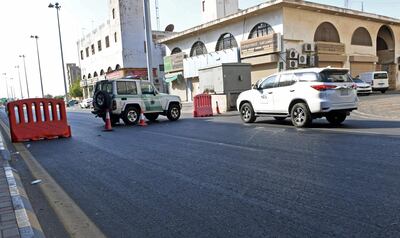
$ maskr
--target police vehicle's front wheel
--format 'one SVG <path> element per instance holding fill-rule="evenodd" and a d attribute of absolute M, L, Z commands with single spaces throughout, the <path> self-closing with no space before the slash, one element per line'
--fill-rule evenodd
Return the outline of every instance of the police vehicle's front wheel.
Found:
<path fill-rule="evenodd" d="M 181 110 L 179 105 L 177 104 L 173 104 L 169 106 L 167 113 L 167 118 L 171 121 L 175 121 L 179 119 L 181 115 Z"/>

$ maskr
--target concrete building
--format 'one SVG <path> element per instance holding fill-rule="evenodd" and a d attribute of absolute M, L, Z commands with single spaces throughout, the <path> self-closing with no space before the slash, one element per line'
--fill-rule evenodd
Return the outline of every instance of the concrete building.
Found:
<path fill-rule="evenodd" d="M 81 78 L 81 71 L 80 67 L 76 66 L 76 64 L 72 63 L 67 63 L 66 66 L 67 70 L 68 82 L 69 88 L 76 80 L 80 80 Z"/>
<path fill-rule="evenodd" d="M 166 77 L 170 85 L 170 93 L 179 95 L 184 99 L 190 101 L 194 95 L 198 93 L 198 69 L 216 64 L 227 63 L 250 63 L 252 67 L 252 84 L 260 79 L 279 71 L 308 67 L 323 67 L 328 66 L 349 68 L 353 77 L 365 71 L 384 70 L 390 72 L 390 89 L 400 89 L 400 20 L 374 14 L 303 1 L 295 0 L 272 0 L 256 6 L 236 12 L 226 11 L 227 15 L 221 14 L 219 10 L 213 11 L 209 14 L 204 13 L 205 18 L 211 21 L 157 41 L 167 46 L 167 55 L 165 59 Z M 211 9 L 220 9 L 220 0 L 206 0 L 201 2 L 201 11 Z M 226 2 L 225 9 L 232 9 L 236 8 L 238 0 Z"/>
<path fill-rule="evenodd" d="M 147 73 L 145 37 L 145 28 L 143 18 L 144 13 L 143 8 L 143 1 L 139 0 L 109 0 L 109 18 L 105 23 L 94 29 L 88 34 L 77 42 L 79 51 L 82 71 L 82 78 L 81 85 L 83 88 L 85 98 L 90 97 L 93 92 L 93 86 L 98 80 L 103 79 L 110 74 L 110 77 L 133 75 L 146 77 Z M 163 84 L 162 80 L 164 75 L 163 68 L 163 56 L 165 56 L 165 46 L 153 42 L 152 46 L 153 60 L 152 64 L 154 80 L 156 86 L 163 91 Z M 172 32 L 167 32 L 153 31 L 153 41 L 172 34 Z"/>

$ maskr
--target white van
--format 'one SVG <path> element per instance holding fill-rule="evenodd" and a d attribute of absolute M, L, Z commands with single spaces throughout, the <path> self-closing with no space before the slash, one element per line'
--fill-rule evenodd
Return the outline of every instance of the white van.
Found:
<path fill-rule="evenodd" d="M 372 90 L 375 91 L 380 91 L 383 93 L 384 93 L 388 90 L 389 86 L 389 84 L 388 73 L 385 71 L 376 71 L 374 72 L 370 72 L 362 73 L 357 77 L 359 78 L 372 86 Z"/>

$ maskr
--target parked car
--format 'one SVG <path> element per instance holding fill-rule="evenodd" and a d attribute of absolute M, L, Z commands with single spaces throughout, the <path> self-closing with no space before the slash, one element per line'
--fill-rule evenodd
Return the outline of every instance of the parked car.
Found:
<path fill-rule="evenodd" d="M 128 78 L 121 78 L 123 79 L 103 80 L 96 83 L 93 99 L 94 110 L 91 112 L 105 121 L 107 109 L 111 111 L 110 119 L 112 124 L 116 124 L 122 119 L 126 125 L 130 125 L 137 124 L 140 118 L 141 110 L 147 119 L 154 122 L 161 115 L 166 116 L 169 120 L 174 121 L 178 120 L 180 118 L 182 105 L 179 97 L 158 92 L 154 85 L 147 81 Z"/>
<path fill-rule="evenodd" d="M 270 76 L 261 80 L 250 90 L 241 93 L 237 100 L 237 109 L 239 110 L 242 120 L 246 123 L 251 123 L 255 121 L 257 117 L 264 116 L 270 116 L 280 121 L 290 116 L 293 126 L 300 127 L 304 127 L 310 124 L 313 119 L 324 117 L 332 124 L 336 125 L 341 124 L 352 111 L 357 109 L 358 98 L 356 91 L 356 86 L 349 74 L 349 70 L 345 69 L 333 68 L 313 68 L 281 72 Z"/>
<path fill-rule="evenodd" d="M 357 86 L 357 94 L 361 94 L 368 95 L 371 93 L 372 93 L 372 89 L 371 85 L 358 78 L 353 78 L 353 82 L 355 82 Z"/>
<path fill-rule="evenodd" d="M 92 98 L 88 98 L 83 100 L 82 101 L 80 104 L 80 106 L 82 109 L 87 108 L 92 108 L 93 106 L 93 100 Z"/>
<path fill-rule="evenodd" d="M 389 82 L 388 75 L 386 71 L 378 71 L 374 72 L 368 72 L 362 73 L 357 77 L 359 78 L 367 83 L 371 85 L 373 91 L 380 91 L 383 93 L 384 93 L 388 90 L 389 86 Z"/>
<path fill-rule="evenodd" d="M 70 100 L 69 102 L 68 100 L 67 107 L 72 107 L 79 103 L 79 101 L 75 100 Z"/>

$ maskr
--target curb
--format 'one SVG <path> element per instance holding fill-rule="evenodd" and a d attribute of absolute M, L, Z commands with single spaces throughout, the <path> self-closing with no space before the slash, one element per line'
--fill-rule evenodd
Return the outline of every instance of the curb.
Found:
<path fill-rule="evenodd" d="M 21 238 L 44 238 L 45 236 L 34 212 L 26 192 L 21 181 L 20 177 L 14 169 L 10 166 L 9 161 L 11 160 L 11 156 L 9 152 L 6 148 L 3 138 L 0 131 L 0 155 L 3 159 L 3 166 L 6 177 L 8 188 L 10 194 L 19 233 Z"/>

